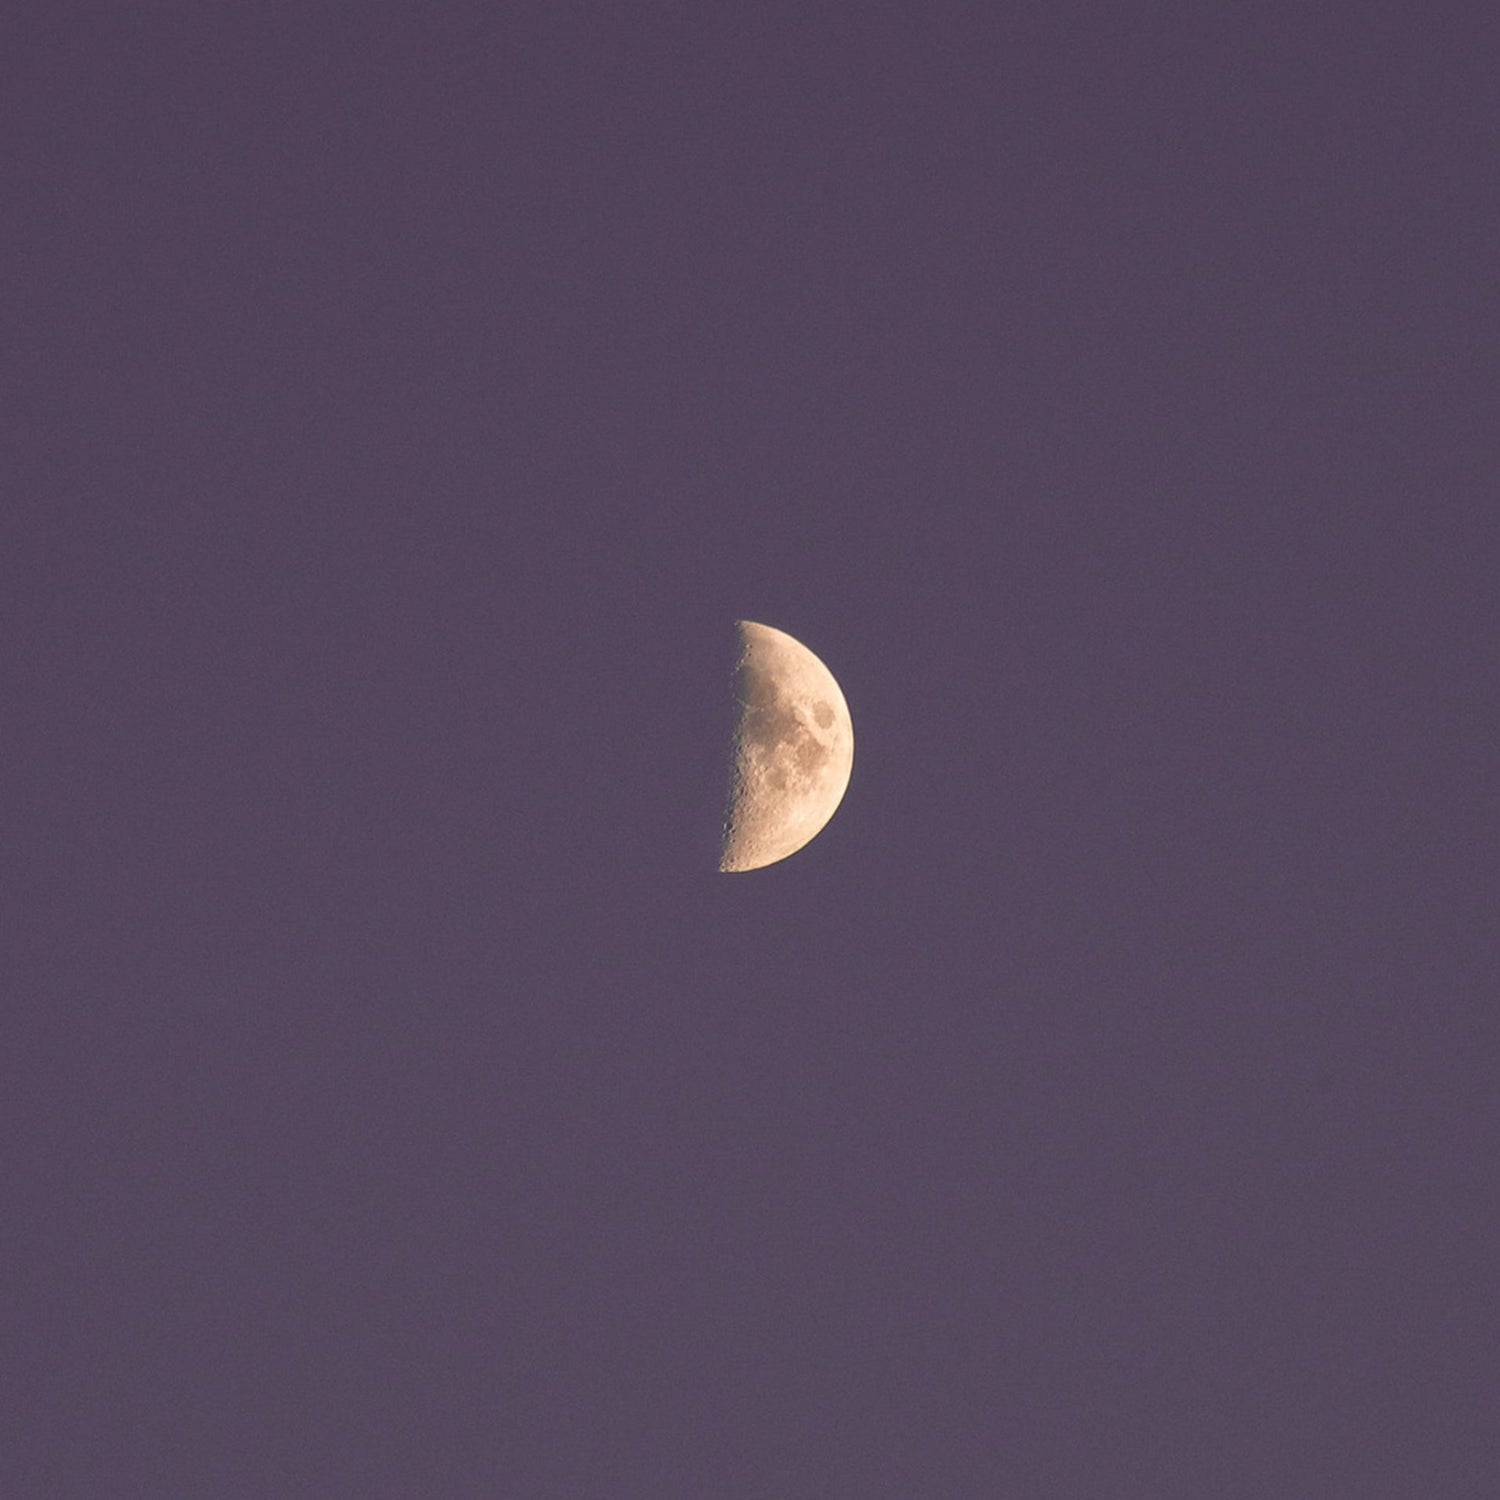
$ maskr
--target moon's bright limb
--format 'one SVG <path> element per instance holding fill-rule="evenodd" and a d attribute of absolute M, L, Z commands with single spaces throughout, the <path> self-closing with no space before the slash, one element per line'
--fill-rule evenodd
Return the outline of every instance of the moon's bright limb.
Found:
<path fill-rule="evenodd" d="M 719 870 L 746 871 L 774 863 L 801 849 L 827 824 L 846 791 L 852 769 L 853 733 L 848 707 L 836 681 L 822 661 L 793 637 L 765 625 L 740 620 L 736 691 L 741 713 L 734 741 L 734 766 Z"/>

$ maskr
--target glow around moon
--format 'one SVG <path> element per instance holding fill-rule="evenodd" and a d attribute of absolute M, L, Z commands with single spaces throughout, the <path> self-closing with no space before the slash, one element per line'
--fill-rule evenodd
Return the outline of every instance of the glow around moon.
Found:
<path fill-rule="evenodd" d="M 738 622 L 740 649 L 736 672 L 736 693 L 740 715 L 734 742 L 733 772 L 719 869 L 726 872 L 748 871 L 777 862 L 800 849 L 825 826 L 843 798 L 852 771 L 853 733 L 848 707 L 837 682 L 821 660 L 790 635 L 759 623 Z"/>

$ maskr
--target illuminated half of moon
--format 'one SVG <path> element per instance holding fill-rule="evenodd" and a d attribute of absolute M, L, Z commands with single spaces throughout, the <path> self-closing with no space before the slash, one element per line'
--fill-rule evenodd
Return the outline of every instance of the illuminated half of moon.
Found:
<path fill-rule="evenodd" d="M 827 824 L 845 794 L 852 768 L 853 734 L 848 708 L 837 682 L 820 659 L 790 635 L 759 623 L 739 621 L 739 649 L 735 685 L 740 718 L 734 740 L 732 777 L 719 869 L 726 872 L 751 870 L 777 862 L 802 848 Z"/>

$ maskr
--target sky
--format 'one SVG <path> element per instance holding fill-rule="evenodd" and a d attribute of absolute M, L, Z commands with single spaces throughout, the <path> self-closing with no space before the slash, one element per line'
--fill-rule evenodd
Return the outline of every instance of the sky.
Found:
<path fill-rule="evenodd" d="M 3 1489 L 15 1497 L 837 1500 L 1485 1500 L 1500 1447 L 1497 684 L 1500 680 L 1496 24 L 1488 6 L 1049 4 L 23 4 L 0 20 L 0 580 L 3 765 Z M 763 871 L 718 874 L 739 618 L 786 630 L 828 663 L 849 702 L 857 749 L 845 801 L 808 847 Z"/>

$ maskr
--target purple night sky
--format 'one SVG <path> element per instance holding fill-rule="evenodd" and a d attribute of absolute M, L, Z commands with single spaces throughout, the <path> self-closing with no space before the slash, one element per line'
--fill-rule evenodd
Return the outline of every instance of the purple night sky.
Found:
<path fill-rule="evenodd" d="M 1492 1500 L 1500 1446 L 1500 319 L 1500 35 L 1491 6 L 1073 5 L 19 2 L 0 23 L 0 446 L 4 800 L 0 1493 L 27 1500 Z M 838 675 L 857 731 L 852 785 L 827 830 L 782 865 L 718 875 L 736 618 L 790 631 Z"/>

